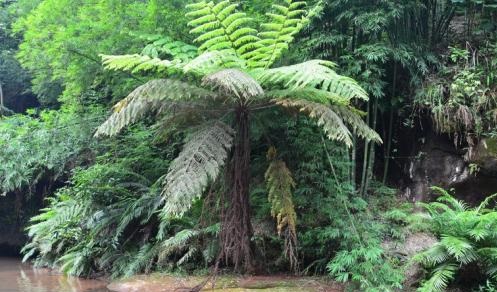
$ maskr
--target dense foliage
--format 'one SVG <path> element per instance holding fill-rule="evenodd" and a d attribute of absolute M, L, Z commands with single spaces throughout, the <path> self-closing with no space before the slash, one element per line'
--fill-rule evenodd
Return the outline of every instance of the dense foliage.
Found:
<path fill-rule="evenodd" d="M 487 208 L 496 196 L 490 196 L 478 206 L 470 209 L 464 202 L 459 201 L 442 189 L 435 188 L 441 194 L 436 202 L 421 204 L 428 212 L 427 216 L 423 218 L 431 231 L 439 237 L 439 242 L 427 250 L 415 256 L 414 260 L 418 261 L 429 270 L 430 275 L 418 291 L 428 292 L 433 291 L 443 291 L 452 282 L 456 279 L 457 274 L 468 269 L 475 269 L 472 280 L 473 286 L 487 277 L 495 282 L 497 267 L 496 248 L 495 241 L 497 236 L 496 221 L 497 211 Z"/>
<path fill-rule="evenodd" d="M 395 160 L 397 153 L 406 153 L 406 131 L 430 134 L 452 140 L 458 156 L 464 156 L 472 170 L 481 168 L 472 158 L 482 140 L 492 147 L 497 121 L 497 0 L 339 0 L 335 1 L 257 0 L 237 1 L 115 0 L 0 0 L 0 205 L 0 231 L 14 222 L 17 229 L 25 228 L 29 239 L 23 250 L 25 259 L 75 275 L 121 277 L 151 271 L 217 272 L 235 269 L 247 272 L 271 273 L 290 272 L 311 275 L 326 275 L 356 291 L 395 291 L 399 290 L 441 291 L 453 285 L 486 292 L 496 288 L 492 196 L 470 208 L 444 191 L 437 202 L 423 203 L 420 211 L 398 194 L 400 176 L 411 176 L 412 160 Z M 390 246 L 402 247 L 405 239 L 421 229 L 434 235 L 440 241 L 412 258 Z M 407 271 L 414 265 L 424 269 L 412 286 Z M 14 214 L 5 214 L 7 204 L 15 204 Z M 469 175 L 479 177 L 478 170 Z"/>

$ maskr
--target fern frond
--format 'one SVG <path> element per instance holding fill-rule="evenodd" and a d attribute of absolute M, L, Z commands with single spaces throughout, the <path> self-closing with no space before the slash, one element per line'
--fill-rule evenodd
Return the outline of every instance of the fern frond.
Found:
<path fill-rule="evenodd" d="M 427 267 L 432 267 L 436 265 L 440 264 L 444 262 L 449 258 L 449 254 L 448 254 L 446 249 L 442 244 L 438 243 L 437 244 L 427 250 L 420 253 L 414 256 L 414 260 L 418 262 Z"/>
<path fill-rule="evenodd" d="M 313 88 L 304 88 L 302 89 L 293 89 L 273 90 L 266 92 L 266 97 L 273 99 L 301 99 L 324 104 L 333 104 L 348 105 L 350 100 L 342 99 L 328 92 Z"/>
<path fill-rule="evenodd" d="M 351 129 L 354 134 L 361 138 L 378 143 L 382 143 L 381 137 L 364 122 L 361 115 L 363 113 L 350 106 L 348 100 L 340 99 L 336 98 L 333 94 L 321 90 L 310 88 L 292 90 L 291 89 L 270 91 L 265 95 L 274 101 L 279 100 L 305 100 L 311 102 L 327 105 L 342 118 L 343 122 Z"/>
<path fill-rule="evenodd" d="M 224 69 L 231 68 L 241 69 L 246 68 L 246 62 L 242 59 L 238 58 L 236 55 L 231 52 L 227 51 L 213 51 L 209 52 L 206 52 L 197 57 L 184 66 L 184 73 L 192 73 L 200 76 L 204 76 Z"/>
<path fill-rule="evenodd" d="M 101 58 L 106 69 L 110 70 L 119 71 L 128 71 L 134 73 L 149 71 L 153 71 L 160 72 L 166 71 L 170 69 L 181 69 L 182 65 L 180 61 L 176 61 L 162 60 L 158 58 L 152 58 L 145 55 L 133 54 L 131 55 L 100 55 Z"/>
<path fill-rule="evenodd" d="M 465 264 L 472 262 L 478 258 L 478 256 L 474 250 L 473 245 L 469 241 L 464 238 L 460 238 L 452 236 L 443 236 L 440 242 L 440 244 L 444 246 L 448 253 L 454 257 L 458 262 Z"/>
<path fill-rule="evenodd" d="M 128 125 L 133 123 L 142 118 L 146 115 L 155 112 L 164 112 L 180 102 L 203 98 L 214 98 L 215 96 L 212 92 L 195 86 L 191 84 L 179 81 L 166 79 L 152 80 L 137 88 L 126 97 L 114 106 L 114 112 L 96 131 L 95 136 L 111 136 L 115 135 Z"/>
<path fill-rule="evenodd" d="M 162 193 L 165 203 L 163 214 L 166 216 L 181 216 L 189 209 L 194 198 L 201 196 L 206 187 L 209 182 L 216 180 L 219 173 L 220 169 L 224 164 L 232 144 L 234 132 L 230 127 L 225 124 L 220 122 L 214 124 L 201 129 L 192 135 L 177 158 L 172 162 L 168 173 L 165 177 L 164 186 Z"/>
<path fill-rule="evenodd" d="M 421 292 L 443 292 L 447 287 L 449 282 L 453 279 L 456 272 L 458 268 L 457 265 L 451 264 L 445 264 L 436 268 L 433 272 L 429 280 L 423 283 L 421 287 L 416 291 Z"/>
<path fill-rule="evenodd" d="M 178 252 L 187 248 L 190 241 L 201 233 L 199 230 L 185 229 L 178 232 L 173 236 L 164 241 L 160 246 L 160 250 L 158 254 L 158 263 L 162 262 L 169 256 L 175 252 Z"/>
<path fill-rule="evenodd" d="M 260 68 L 267 68 L 280 58 L 283 53 L 287 50 L 289 45 L 293 40 L 295 35 L 301 30 L 305 23 L 306 19 L 304 18 L 306 11 L 302 9 L 307 4 L 303 1 L 285 0 L 281 5 L 273 4 L 272 7 L 273 12 L 267 14 L 269 22 L 261 24 L 261 30 L 259 34 L 260 39 L 256 45 L 256 49 L 246 54 L 245 57 L 250 59 L 251 67 Z"/>
<path fill-rule="evenodd" d="M 208 85 L 224 94 L 226 96 L 236 96 L 240 100 L 244 102 L 254 97 L 260 96 L 264 95 L 264 91 L 258 82 L 249 75 L 237 69 L 225 69 L 206 76 L 202 81 L 203 85 Z"/>
<path fill-rule="evenodd" d="M 356 109 L 350 106 L 338 105 L 330 105 L 331 109 L 337 113 L 342 119 L 349 128 L 352 129 L 352 132 L 359 137 L 369 141 L 371 141 L 382 144 L 382 140 L 378 133 L 369 127 L 367 124 L 361 117 Z"/>
<path fill-rule="evenodd" d="M 186 62 L 192 59 L 198 55 L 198 48 L 189 44 L 179 41 L 173 39 L 169 37 L 160 35 L 148 35 L 147 40 L 152 41 L 142 50 L 141 55 L 146 56 L 153 58 L 158 58 L 162 55 L 167 55 L 167 57 L 171 57 L 171 59 Z"/>
<path fill-rule="evenodd" d="M 322 90 L 331 93 L 333 98 L 339 102 L 344 101 L 349 101 L 354 98 L 368 100 L 368 96 L 366 92 L 357 82 L 350 78 L 337 74 L 333 69 L 336 65 L 330 61 L 318 60 L 312 60 L 298 64 L 265 70 L 254 70 L 254 77 L 264 85 L 282 85 L 286 88 L 293 90 L 308 88 L 313 88 Z"/>
<path fill-rule="evenodd" d="M 259 39 L 257 36 L 257 30 L 251 27 L 254 20 L 242 12 L 237 11 L 238 4 L 233 4 L 230 0 L 225 0 L 218 3 L 203 1 L 186 6 L 190 11 L 186 16 L 193 19 L 187 24 L 192 27 L 191 33 L 199 35 L 194 41 L 201 44 L 199 48 L 199 52 L 218 51 L 222 51 L 226 50 L 235 54 L 241 59 L 245 54 L 254 48 Z"/>
<path fill-rule="evenodd" d="M 349 130 L 340 116 L 328 106 L 319 103 L 303 100 L 284 99 L 282 100 L 274 100 L 275 103 L 284 107 L 291 108 L 296 108 L 307 114 L 312 118 L 317 120 L 317 124 L 323 128 L 329 139 L 345 143 L 348 147 L 352 147 L 352 134 Z"/>
<path fill-rule="evenodd" d="M 157 256 L 158 250 L 158 246 L 154 245 L 150 243 L 147 243 L 140 247 L 139 251 L 132 257 L 132 260 L 126 267 L 123 274 L 124 277 L 130 277 L 137 274 L 141 272 L 149 273 L 154 263 Z"/>

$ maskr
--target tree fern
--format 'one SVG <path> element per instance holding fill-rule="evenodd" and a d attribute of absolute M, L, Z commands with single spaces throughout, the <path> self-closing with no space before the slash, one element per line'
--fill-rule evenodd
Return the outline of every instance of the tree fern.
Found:
<path fill-rule="evenodd" d="M 216 180 L 226 160 L 236 134 L 236 143 L 232 155 L 227 184 L 229 203 L 220 238 L 224 247 L 220 254 L 228 261 L 232 260 L 236 267 L 244 260 L 247 264 L 251 259 L 250 244 L 252 229 L 250 225 L 250 213 L 244 211 L 248 204 L 250 148 L 250 119 L 260 111 L 275 105 L 287 108 L 295 108 L 315 119 L 330 139 L 342 142 L 348 146 L 352 146 L 353 134 L 381 143 L 380 137 L 365 125 L 358 111 L 354 111 L 350 105 L 353 98 L 368 100 L 365 91 L 354 81 L 335 72 L 333 63 L 320 60 L 314 60 L 291 66 L 268 69 L 281 56 L 306 21 L 303 1 L 284 0 L 281 5 L 273 5 L 273 13 L 268 14 L 268 22 L 262 25 L 260 34 L 250 25 L 252 20 L 243 13 L 237 11 L 237 5 L 228 1 L 210 2 L 202 1 L 188 6 L 191 32 L 197 36 L 196 41 L 199 45 L 198 56 L 188 61 L 174 59 L 163 62 L 165 69 L 160 72 L 169 75 L 172 67 L 176 72 L 170 78 L 181 78 L 191 83 L 166 79 L 154 80 L 139 87 L 114 107 L 114 113 L 98 130 L 96 135 L 115 135 L 124 127 L 151 113 L 160 117 L 159 124 L 166 134 L 177 126 L 187 127 L 202 125 L 187 141 L 183 150 L 170 166 L 167 174 L 162 179 L 163 219 L 180 217 L 190 208 L 192 201 L 201 196 L 208 185 Z M 278 177 L 287 181 L 278 181 L 277 175 L 289 170 L 281 162 L 273 162 L 267 175 L 274 213 L 278 220 L 279 232 L 288 236 L 286 252 L 296 248 L 295 214 L 290 197 L 291 176 Z M 139 60 L 128 67 L 125 62 L 119 64 L 119 58 L 114 58 L 106 64 L 111 67 L 138 70 L 151 67 L 154 62 L 147 59 Z M 293 253 L 290 262 L 295 266 L 296 258 Z M 240 246 L 240 252 L 233 250 L 230 246 Z M 236 125 L 235 132 L 226 124 Z M 217 119 L 206 118 L 208 112 Z M 157 54 L 153 53 L 149 58 L 155 58 Z"/>
<path fill-rule="evenodd" d="M 186 212 L 189 208 L 193 199 L 202 195 L 209 182 L 216 180 L 219 173 L 220 169 L 224 164 L 233 140 L 233 130 L 224 123 L 218 122 L 199 130 L 192 135 L 177 158 L 173 161 L 167 174 L 164 181 L 164 188 L 162 192 L 165 201 L 164 212 L 165 215 L 181 215 Z"/>

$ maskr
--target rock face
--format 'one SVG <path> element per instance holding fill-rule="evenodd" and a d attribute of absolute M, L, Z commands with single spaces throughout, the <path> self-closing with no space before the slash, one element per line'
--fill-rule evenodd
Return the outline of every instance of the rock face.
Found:
<path fill-rule="evenodd" d="M 478 165 L 478 172 L 488 175 L 493 176 L 497 176 L 497 138 L 485 138 L 480 141 L 477 145 L 471 148 L 465 156 L 466 160 L 473 164 Z"/>
<path fill-rule="evenodd" d="M 425 233 L 415 233 L 408 236 L 405 241 L 402 247 L 402 251 L 406 254 L 407 258 L 412 258 L 416 254 L 429 248 L 436 244 L 438 241 L 433 235 Z M 406 268 L 405 273 L 405 278 L 404 283 L 405 287 L 412 287 L 417 284 L 419 280 L 422 275 L 422 269 L 420 265 L 416 263 L 413 263 Z"/>
<path fill-rule="evenodd" d="M 438 242 L 437 238 L 429 233 L 417 232 L 407 236 L 405 240 L 402 244 L 395 244 L 392 242 L 383 242 L 383 248 L 390 254 L 399 257 L 408 263 L 412 257 L 418 253 L 432 247 L 434 245 Z M 404 272 L 404 277 L 405 277 L 403 285 L 406 290 L 402 291 L 415 291 L 412 288 L 416 286 L 423 275 L 422 267 L 418 264 L 413 262 L 408 264 Z"/>
<path fill-rule="evenodd" d="M 471 148 L 456 148 L 453 142 L 449 137 L 432 133 L 428 133 L 416 148 L 414 154 L 404 167 L 404 174 L 407 179 L 407 183 L 402 188 L 404 196 L 412 201 L 424 201 L 433 199 L 430 187 L 437 186 L 448 189 L 454 189 L 455 196 L 470 203 L 477 203 L 489 195 L 497 192 L 497 140 L 483 140 L 477 145 Z"/>
<path fill-rule="evenodd" d="M 464 159 L 464 151 L 456 149 L 452 143 L 447 138 L 431 133 L 426 137 L 421 140 L 421 144 L 406 166 L 404 170 L 409 182 L 403 191 L 405 196 L 412 201 L 422 201 L 430 199 L 430 187 L 435 186 L 446 188 L 450 188 L 467 180 L 470 175 L 469 169 Z"/>

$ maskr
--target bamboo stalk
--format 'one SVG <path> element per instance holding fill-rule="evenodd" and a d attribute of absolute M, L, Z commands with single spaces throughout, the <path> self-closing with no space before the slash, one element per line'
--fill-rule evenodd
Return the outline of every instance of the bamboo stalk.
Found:
<path fill-rule="evenodd" d="M 3 93 L 2 85 L 0 82 L 0 117 L 4 116 L 3 115 L 4 108 L 4 104 Z"/>

